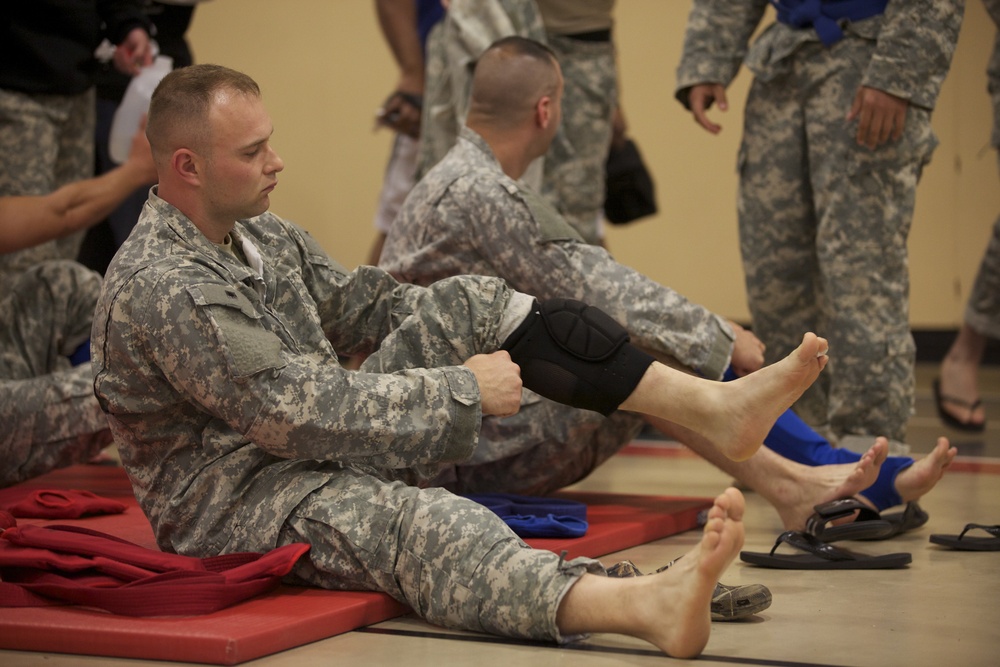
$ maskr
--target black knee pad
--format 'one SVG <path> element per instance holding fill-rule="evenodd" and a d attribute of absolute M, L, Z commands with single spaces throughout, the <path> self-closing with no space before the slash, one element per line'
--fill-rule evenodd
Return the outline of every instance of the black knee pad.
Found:
<path fill-rule="evenodd" d="M 501 346 L 520 367 L 524 386 L 548 398 L 561 403 L 610 415 L 630 395 L 652 361 L 652 357 L 631 345 L 627 331 L 603 311 L 572 299 L 553 299 L 540 303 L 536 301 L 529 315 Z"/>

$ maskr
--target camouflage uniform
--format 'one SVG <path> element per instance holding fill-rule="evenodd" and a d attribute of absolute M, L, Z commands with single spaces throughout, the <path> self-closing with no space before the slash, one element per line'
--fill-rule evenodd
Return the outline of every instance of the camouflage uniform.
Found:
<path fill-rule="evenodd" d="M 655 355 L 672 357 L 710 379 L 721 379 L 732 353 L 733 331 L 723 319 L 668 288 L 615 261 L 605 249 L 587 245 L 545 200 L 525 185 L 506 176 L 486 141 L 466 126 L 453 150 L 412 190 L 385 245 L 380 265 L 402 281 L 428 285 L 442 278 L 467 273 L 503 277 L 516 289 L 542 299 L 561 296 L 582 300 L 605 311 L 628 329 L 633 344 Z M 587 275 L 586 285 L 578 278 Z"/>
<path fill-rule="evenodd" d="M 533 0 L 487 0 L 475 3 L 460 0 L 450 3 L 446 16 L 430 31 L 426 45 L 425 86 L 421 124 L 421 144 L 418 158 L 417 181 L 445 156 L 454 144 L 465 121 L 471 87 L 472 69 L 478 56 L 495 41 L 505 36 L 518 35 L 541 42 L 545 42 L 545 30 Z"/>
<path fill-rule="evenodd" d="M 15 276 L 4 278 L 4 293 L 0 301 L 0 311 L 4 314 L 0 328 L 0 422 L 3 426 L 0 438 L 0 487 L 8 486 L 63 466 L 88 460 L 112 441 L 106 419 L 93 394 L 93 375 L 89 362 L 73 368 L 68 357 L 89 337 L 93 311 L 100 291 L 100 276 L 78 264 L 67 261 L 52 261 L 39 264 Z"/>
<path fill-rule="evenodd" d="M 65 184 L 91 177 L 94 170 L 94 140 L 96 109 L 94 78 L 97 62 L 93 54 L 104 36 L 119 44 L 133 28 L 152 29 L 140 0 L 32 0 L 28 2 L 5 2 L 0 24 L 0 63 L 0 145 L 0 196 L 46 194 Z M 0 255 L 0 274 L 21 270 L 46 259 L 76 259 L 83 237 L 83 231 L 18 252 Z"/>
<path fill-rule="evenodd" d="M 1000 216 L 994 223 L 991 237 L 980 266 L 965 312 L 965 321 L 971 328 L 979 333 L 994 339 L 1000 338 Z M 1000 0 L 984 0 L 988 12 L 997 26 L 998 30 L 987 72 L 989 89 L 993 108 L 993 124 L 991 142 L 994 147 L 1000 149 Z"/>
<path fill-rule="evenodd" d="M 505 175 L 487 143 L 471 129 L 463 128 L 455 148 L 411 190 L 384 247 L 379 265 L 403 281 L 427 285 L 444 278 L 467 273 L 503 277 L 516 289 L 544 299 L 561 295 L 585 301 L 607 312 L 629 330 L 632 343 L 659 357 L 671 357 L 713 379 L 720 379 L 732 354 L 733 332 L 725 320 L 614 260 L 603 248 L 586 244 L 541 196 Z M 538 462 L 541 450 L 552 450 L 545 470 L 558 470 L 564 485 L 580 479 L 634 437 L 644 422 L 636 416 L 617 413 L 607 420 L 595 413 L 559 405 L 526 391 L 519 414 L 505 418 L 485 418 L 474 462 L 498 461 L 496 489 L 506 480 L 537 476 L 523 458 Z M 467 470 L 456 469 L 455 489 L 468 492 Z M 551 489 L 529 487 L 521 492 L 543 492 Z M 475 472 L 481 481 L 485 471 L 481 465 Z M 578 451 L 572 458 L 566 455 L 567 447 Z M 512 452 L 531 452 L 516 458 Z"/>
<path fill-rule="evenodd" d="M 618 98 L 615 52 L 611 41 L 585 41 L 546 31 L 534 0 L 493 0 L 487 1 L 453 0 L 446 16 L 428 40 L 425 104 L 421 133 L 422 143 L 418 171 L 418 179 L 441 159 L 454 144 L 465 117 L 471 80 L 471 66 L 482 51 L 499 38 L 515 34 L 547 44 L 555 53 L 561 65 L 564 81 L 563 115 L 561 126 L 547 154 L 525 177 L 525 181 L 545 196 L 588 243 L 599 243 L 605 187 L 605 164 L 611 140 L 611 122 Z"/>
<path fill-rule="evenodd" d="M 36 95 L 0 89 L 0 153 L 3 157 L 3 167 L 0 171 L 0 196 L 47 194 L 66 184 L 93 176 L 94 154 L 95 93 L 93 89 L 77 95 Z M 46 260 L 76 258 L 85 233 L 81 231 L 67 236 L 12 253 L 0 254 L 0 278 L 5 273 L 9 275 Z"/>
<path fill-rule="evenodd" d="M 689 19 L 682 59 L 677 72 L 677 97 L 686 104 L 690 87 L 698 83 L 730 84 L 743 59 L 755 75 L 748 100 L 740 155 L 739 226 L 748 297 L 755 332 L 766 344 L 769 363 L 787 355 L 797 344 L 803 331 L 814 330 L 829 339 L 832 353 L 829 367 L 796 406 L 807 422 L 829 429 L 834 437 L 875 434 L 902 441 L 913 404 L 915 347 L 909 329 L 907 243 L 917 181 L 937 142 L 930 125 L 930 113 L 950 64 L 964 9 L 963 0 L 890 0 L 884 14 L 844 25 L 844 38 L 826 48 L 813 28 L 799 29 L 780 23 L 769 26 L 748 50 L 747 43 L 768 5 L 767 0 L 696 0 Z M 909 101 L 903 138 L 870 150 L 855 143 L 855 125 L 844 120 L 860 85 L 883 90 Z"/>
<path fill-rule="evenodd" d="M 80 232 L 15 252 L 0 254 L 0 312 L 4 312 L 0 337 L 0 487 L 36 476 L 55 468 L 90 459 L 112 440 L 105 418 L 94 396 L 89 363 L 73 368 L 67 356 L 88 339 L 94 306 L 100 289 L 100 276 L 68 260 L 76 259 L 84 233 Z M 68 183 L 91 177 L 94 165 L 95 93 L 93 87 L 93 52 L 104 33 L 120 42 L 132 28 L 149 25 L 137 0 L 70 2 L 61 0 L 4 3 L 0 26 L 0 157 L 0 196 L 47 194 Z"/>
<path fill-rule="evenodd" d="M 270 213 L 237 223 L 231 236 L 242 260 L 208 241 L 184 215 L 153 192 L 135 230 L 110 265 L 92 329 L 96 388 L 136 494 L 162 549 L 195 555 L 266 550 L 289 542 L 308 541 L 313 548 L 294 570 L 291 581 L 330 588 L 384 590 L 435 624 L 534 638 L 559 638 L 554 618 L 561 596 L 584 571 L 603 571 L 598 563 L 584 558 L 565 564 L 556 555 L 530 549 L 490 511 L 441 489 L 417 487 L 443 463 L 466 460 L 476 445 L 481 415 L 479 388 L 471 371 L 460 363 L 475 354 L 496 351 L 518 305 L 530 299 L 492 278 L 461 278 L 442 281 L 430 289 L 401 285 L 380 269 L 362 266 L 350 274 L 330 259 L 304 231 Z M 358 373 L 342 369 L 336 353 L 370 354 Z"/>

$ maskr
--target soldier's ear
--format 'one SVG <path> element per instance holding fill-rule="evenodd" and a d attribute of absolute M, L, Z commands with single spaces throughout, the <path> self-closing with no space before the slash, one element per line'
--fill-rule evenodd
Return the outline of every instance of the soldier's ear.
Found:
<path fill-rule="evenodd" d="M 183 180 L 191 184 L 196 184 L 200 183 L 201 177 L 201 161 L 198 155 L 190 149 L 180 148 L 175 151 L 171 157 L 171 169 Z"/>
<path fill-rule="evenodd" d="M 548 128 L 553 119 L 553 106 L 554 102 L 552 98 L 546 95 L 539 99 L 535 106 L 535 112 L 536 122 L 539 127 L 543 129 Z"/>

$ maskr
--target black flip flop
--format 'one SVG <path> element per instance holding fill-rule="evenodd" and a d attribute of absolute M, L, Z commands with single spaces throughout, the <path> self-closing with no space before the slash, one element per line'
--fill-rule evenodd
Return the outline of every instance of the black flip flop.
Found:
<path fill-rule="evenodd" d="M 881 515 L 882 519 L 886 521 L 891 525 L 892 529 L 885 537 L 860 538 L 870 540 L 889 539 L 909 531 L 920 527 L 926 524 L 929 519 L 929 514 L 918 505 L 917 501 L 910 501 L 906 505 L 903 511 L 890 513 Z"/>
<path fill-rule="evenodd" d="M 933 390 L 936 408 L 940 419 L 947 425 L 961 431 L 978 433 L 984 431 L 986 423 L 974 423 L 961 421 L 943 408 L 945 402 L 959 406 L 968 411 L 969 417 L 982 403 L 981 398 L 971 402 L 960 398 L 943 394 L 940 390 L 940 380 L 936 378 L 933 382 Z"/>
<path fill-rule="evenodd" d="M 831 501 L 814 506 L 815 513 L 806 520 L 806 532 L 822 542 L 829 543 L 845 540 L 875 540 L 886 539 L 894 530 L 893 524 L 881 518 L 878 512 L 854 497 Z M 829 525 L 832 521 L 848 518 L 857 512 L 857 516 L 852 522 L 835 525 Z"/>
<path fill-rule="evenodd" d="M 968 523 L 959 535 L 932 534 L 929 541 L 955 550 L 974 551 L 1000 551 L 1000 525 L 994 525 L 990 526 L 981 524 Z M 974 529 L 982 530 L 988 533 L 991 537 L 968 537 L 965 533 Z"/>
<path fill-rule="evenodd" d="M 770 553 L 751 552 L 741 551 L 740 556 L 742 561 L 762 567 L 781 569 L 808 570 L 837 570 L 890 569 L 901 568 L 910 564 L 912 560 L 911 553 L 895 553 L 879 555 L 865 555 L 828 544 L 807 533 L 799 531 L 786 531 L 780 535 Z M 808 553 L 787 555 L 774 553 L 782 543 L 795 547 Z"/>

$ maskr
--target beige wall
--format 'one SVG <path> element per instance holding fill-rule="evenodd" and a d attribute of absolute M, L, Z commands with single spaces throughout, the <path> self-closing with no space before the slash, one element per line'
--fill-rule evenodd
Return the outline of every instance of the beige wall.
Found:
<path fill-rule="evenodd" d="M 198 6 L 190 35 L 197 61 L 220 63 L 250 73 L 261 85 L 276 128 L 274 143 L 287 165 L 273 198 L 273 211 L 308 228 L 334 257 L 351 268 L 365 261 L 373 235 L 372 218 L 391 138 L 387 131 L 373 131 L 373 112 L 395 83 L 395 68 L 380 35 L 371 0 L 215 0 Z M 689 2 L 673 0 L 619 0 L 616 13 L 623 100 L 632 134 L 638 141 L 657 182 L 661 214 L 631 226 L 608 230 L 609 246 L 616 257 L 731 319 L 748 321 L 737 242 L 735 216 L 735 156 L 739 140 L 743 99 L 749 79 L 745 69 L 730 88 L 730 111 L 713 115 L 725 126 L 721 135 L 714 137 L 699 129 L 671 95 Z M 995 30 L 980 2 L 970 0 L 954 64 L 933 119 L 941 143 L 921 183 L 911 239 L 912 321 L 915 328 L 948 328 L 956 326 L 1000 202 L 996 155 L 988 146 L 991 110 L 985 88 L 985 67 Z"/>

